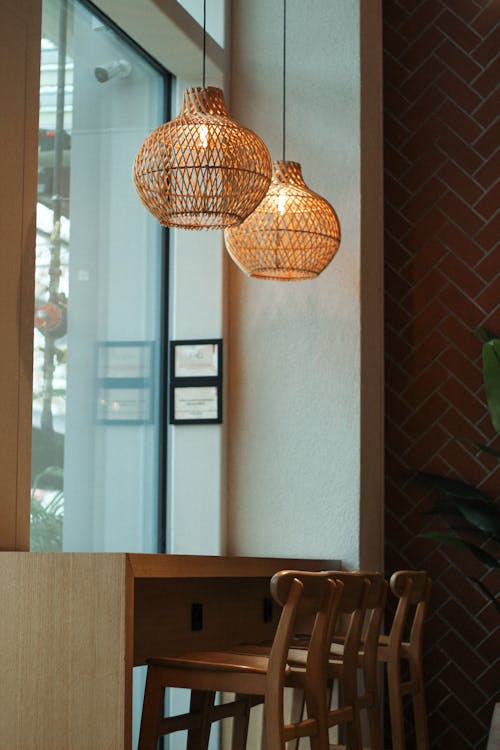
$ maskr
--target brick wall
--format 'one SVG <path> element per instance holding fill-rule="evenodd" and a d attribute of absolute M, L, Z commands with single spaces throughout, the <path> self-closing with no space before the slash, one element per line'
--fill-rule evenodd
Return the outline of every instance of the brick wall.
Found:
<path fill-rule="evenodd" d="M 416 535 L 432 526 L 424 512 L 430 503 L 428 495 L 411 474 L 414 468 L 443 473 L 475 483 L 497 497 L 500 493 L 500 472 L 496 460 L 452 438 L 456 435 L 499 446 L 487 414 L 481 376 L 481 346 L 470 331 L 483 324 L 500 334 L 500 250 L 497 243 L 499 234 L 499 98 L 500 2 L 493 0 L 384 0 L 384 58 L 386 273 L 386 569 L 427 568 L 435 581 L 425 652 L 431 749 L 485 748 L 493 702 L 500 699 L 500 618 L 493 606 L 463 574 L 484 575 L 484 568 L 467 552 L 436 545 Z M 498 575 L 486 578 L 490 588 L 498 589 Z"/>

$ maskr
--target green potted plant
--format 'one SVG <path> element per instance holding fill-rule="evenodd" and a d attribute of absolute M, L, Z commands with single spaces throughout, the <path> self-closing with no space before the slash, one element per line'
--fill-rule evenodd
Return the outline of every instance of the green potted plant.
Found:
<path fill-rule="evenodd" d="M 419 535 L 435 542 L 466 549 L 488 570 L 500 570 L 500 505 L 497 497 L 492 497 L 479 488 L 461 480 L 425 472 L 418 472 L 418 477 L 435 490 L 432 507 L 427 511 L 428 515 L 437 516 L 445 520 L 450 529 L 447 533 L 432 531 Z M 500 435 L 500 340 L 496 335 L 484 328 L 474 330 L 474 335 L 482 341 L 483 376 L 489 413 L 494 430 Z M 500 602 L 497 593 L 492 591 L 476 576 L 467 576 L 492 603 L 500 614 Z M 500 453 L 487 445 L 463 438 L 455 438 L 467 441 L 477 449 L 499 459 Z"/>

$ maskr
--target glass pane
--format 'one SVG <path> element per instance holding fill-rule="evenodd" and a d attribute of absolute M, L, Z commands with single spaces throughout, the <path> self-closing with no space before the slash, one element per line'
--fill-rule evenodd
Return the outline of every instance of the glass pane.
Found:
<path fill-rule="evenodd" d="M 157 551 L 160 384 L 162 300 L 162 235 L 159 226 L 140 205 L 131 177 L 133 158 L 147 134 L 163 121 L 165 76 L 149 63 L 132 45 L 79 2 L 44 0 L 42 28 L 34 350 L 32 498 L 31 549 L 41 550 L 96 551 Z"/>

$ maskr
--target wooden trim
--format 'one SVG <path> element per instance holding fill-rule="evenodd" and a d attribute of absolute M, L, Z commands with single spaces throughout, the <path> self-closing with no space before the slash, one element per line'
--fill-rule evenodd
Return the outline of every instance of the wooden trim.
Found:
<path fill-rule="evenodd" d="M 2 358 L 0 369 L 0 413 L 2 417 L 2 430 L 0 436 L 0 549 L 25 550 L 29 548 L 29 498 L 31 474 L 31 415 L 34 277 L 36 213 L 40 35 L 41 21 L 41 0 L 24 1 L 0 0 L 0 97 L 10 116 L 0 119 L 0 140 L 2 144 L 2 172 L 10 177 L 0 183 L 0 206 L 2 246 L 0 257 L 0 277 L 6 281 L 3 287 L 1 324 Z"/>
<path fill-rule="evenodd" d="M 382 102 L 382 5 L 380 0 L 362 0 L 360 7 L 361 101 L 361 354 L 361 415 L 360 532 L 359 552 L 360 568 L 368 570 L 383 570 L 384 458 L 384 332 L 383 243 L 383 163 Z"/>

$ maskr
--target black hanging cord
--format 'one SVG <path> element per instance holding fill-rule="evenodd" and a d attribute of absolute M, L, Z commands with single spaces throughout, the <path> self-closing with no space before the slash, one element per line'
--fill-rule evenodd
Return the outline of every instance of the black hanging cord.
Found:
<path fill-rule="evenodd" d="M 206 77 L 206 0 L 204 0 L 203 5 L 203 56 L 202 79 L 202 85 L 204 89 L 206 84 Z"/>
<path fill-rule="evenodd" d="M 285 114 L 286 110 L 286 0 L 283 0 L 283 101 L 282 124 L 282 136 L 283 140 L 282 147 L 283 161 L 285 161 L 285 146 L 286 124 L 286 118 Z"/>

